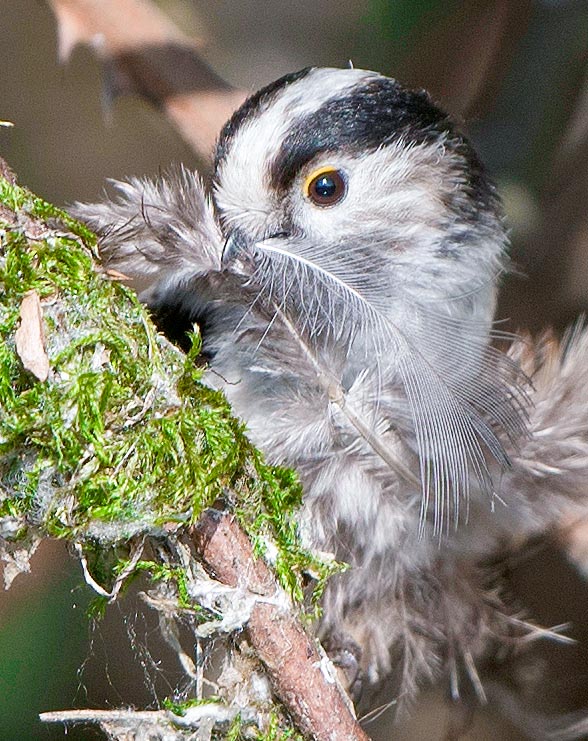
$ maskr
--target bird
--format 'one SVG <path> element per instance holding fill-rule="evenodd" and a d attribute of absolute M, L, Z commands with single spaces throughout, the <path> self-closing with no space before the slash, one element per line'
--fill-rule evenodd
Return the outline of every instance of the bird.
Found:
<path fill-rule="evenodd" d="M 392 676 L 397 697 L 409 703 L 423 685 L 444 678 L 454 701 L 470 695 L 483 703 L 486 694 L 476 666 L 491 651 L 546 632 L 519 618 L 503 597 L 493 562 L 510 544 L 553 527 L 562 513 L 586 515 L 584 474 L 588 463 L 588 418 L 579 388 L 588 381 L 588 338 L 580 326 L 561 344 L 548 336 L 534 344 L 498 331 L 494 318 L 498 285 L 509 268 L 507 227 L 497 190 L 469 139 L 425 91 L 408 89 L 392 78 L 367 70 L 310 67 L 283 77 L 256 92 L 235 112 L 219 134 L 210 184 L 182 166 L 156 179 L 136 178 L 113 183 L 114 195 L 99 203 L 77 203 L 72 211 L 97 232 L 104 265 L 122 275 L 159 320 L 168 335 L 181 343 L 186 329 L 196 323 L 201 330 L 206 382 L 222 391 L 269 463 L 296 469 L 305 492 L 298 525 L 304 543 L 350 565 L 327 583 L 318 633 L 337 661 L 351 667 L 349 683 L 357 693 Z"/>

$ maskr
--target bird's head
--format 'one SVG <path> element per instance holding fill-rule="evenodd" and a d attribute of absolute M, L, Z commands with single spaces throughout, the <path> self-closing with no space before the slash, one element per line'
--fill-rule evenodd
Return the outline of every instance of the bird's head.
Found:
<path fill-rule="evenodd" d="M 526 399 L 517 369 L 489 344 L 497 275 L 503 265 L 506 242 L 498 197 L 471 145 L 424 91 L 408 91 L 392 79 L 363 70 L 307 69 L 274 82 L 248 99 L 224 127 L 218 143 L 213 181 L 214 214 L 197 179 L 185 172 L 157 183 L 134 181 L 118 184 L 119 198 L 103 205 L 79 206 L 76 212 L 107 238 L 108 263 L 143 288 L 142 297 L 156 306 L 177 305 L 191 316 L 219 306 L 222 330 L 236 340 L 235 362 L 265 369 L 274 399 L 280 396 L 273 384 L 295 395 L 322 389 L 329 424 L 340 427 L 342 444 L 351 441 L 415 487 L 416 478 L 404 463 L 419 454 L 423 521 L 433 506 L 435 529 L 459 518 L 460 502 L 468 497 L 472 479 L 490 496 L 496 491 L 496 467 L 508 467 L 508 452 L 524 432 Z"/>
<path fill-rule="evenodd" d="M 217 148 L 215 174 L 215 197 L 225 236 L 231 238 L 224 258 L 227 263 L 245 248 L 255 248 L 256 255 L 296 259 L 307 283 L 315 265 L 326 280 L 342 280 L 342 286 L 365 296 L 396 321 L 404 321 L 403 311 L 414 304 L 432 313 L 489 324 L 493 313 L 496 277 L 502 263 L 506 241 L 496 193 L 471 145 L 424 91 L 409 91 L 392 79 L 364 70 L 316 68 L 285 76 L 252 96 L 233 116 L 222 131 Z"/>
<path fill-rule="evenodd" d="M 366 439 L 377 436 L 379 414 L 406 429 L 405 438 L 418 449 L 424 495 L 423 514 L 434 500 L 437 530 L 451 508 L 457 522 L 460 499 L 468 494 L 471 470 L 488 494 L 495 491 L 487 457 L 507 466 L 504 438 L 516 439 L 524 428 L 523 415 L 500 355 L 489 348 L 488 339 L 495 303 L 496 279 L 504 260 L 506 241 L 497 194 L 470 144 L 425 92 L 407 90 L 394 80 L 363 70 L 307 69 L 280 79 L 249 98 L 225 126 L 218 142 L 213 189 L 218 216 L 226 241 L 222 262 L 226 271 L 245 274 L 248 286 L 257 289 L 256 305 L 265 304 L 265 310 L 296 335 L 320 378 L 333 378 L 342 395 L 359 389 L 363 395 L 362 409 L 373 407 L 375 418 Z"/>

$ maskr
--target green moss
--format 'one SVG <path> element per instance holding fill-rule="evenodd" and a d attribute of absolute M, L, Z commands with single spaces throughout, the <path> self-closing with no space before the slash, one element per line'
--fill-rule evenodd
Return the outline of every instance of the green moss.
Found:
<path fill-rule="evenodd" d="M 88 247 L 96 247 L 96 237 L 87 227 L 73 218 L 66 212 L 36 196 L 27 189 L 11 183 L 0 176 L 0 203 L 15 213 L 24 213 L 43 222 L 55 221 L 64 226 L 74 235 L 78 236 Z"/>
<path fill-rule="evenodd" d="M 243 721 L 240 716 L 236 717 L 228 730 L 222 737 L 223 741 L 304 741 L 304 737 L 293 728 L 289 726 L 289 722 L 280 714 L 276 712 L 271 714 L 266 728 L 262 732 L 251 723 Z"/>
<path fill-rule="evenodd" d="M 267 555 L 282 586 L 301 607 L 309 573 L 315 580 L 314 601 L 307 613 L 310 620 L 317 615 L 317 600 L 329 575 L 340 566 L 320 560 L 300 546 L 295 517 L 303 495 L 300 484 L 294 472 L 266 465 L 260 453 L 248 441 L 242 424 L 234 418 L 224 395 L 203 385 L 197 361 L 201 338 L 194 334 L 191 351 L 185 356 L 158 334 L 133 292 L 111 281 L 96 266 L 96 237 L 62 211 L 0 178 L 0 524 L 9 523 L 13 539 L 25 536 L 28 529 L 83 544 L 89 572 L 108 591 L 121 573 L 128 571 L 132 536 L 165 537 L 170 523 L 191 525 L 204 509 L 220 499 L 231 505 L 259 555 Z M 22 299 L 35 290 L 42 302 L 46 349 L 51 370 L 48 380 L 41 382 L 24 369 L 14 342 Z M 180 568 L 153 558 L 137 562 L 127 580 L 141 573 L 174 586 L 179 608 L 201 613 L 202 620 L 219 619 L 190 599 L 187 574 Z M 274 711 L 263 734 L 237 718 L 225 737 L 231 739 L 300 739 L 278 708 Z M 97 597 L 89 608 L 91 616 L 100 617 L 108 598 Z"/>
<path fill-rule="evenodd" d="M 183 569 L 179 567 L 174 567 L 152 561 L 139 561 L 134 568 L 133 573 L 147 572 L 154 582 L 161 581 L 173 581 L 176 587 L 178 598 L 178 604 L 179 608 L 187 609 L 201 614 L 203 620 L 211 619 L 213 617 L 209 611 L 205 610 L 191 600 L 188 589 L 186 575 Z M 119 562 L 117 570 L 121 571 L 128 566 L 126 562 Z"/>
<path fill-rule="evenodd" d="M 270 713 L 263 731 L 250 721 L 243 720 L 239 714 L 234 719 L 228 728 L 221 731 L 215 729 L 211 738 L 226 741 L 304 741 L 304 737 L 293 728 L 287 718 L 276 710 Z M 203 699 L 196 699 L 180 702 L 169 699 L 164 700 L 162 704 L 164 708 L 181 718 L 185 717 L 189 709 L 198 706 L 222 703 L 220 699 L 213 697 Z"/>
<path fill-rule="evenodd" d="M 208 697 L 204 699 L 197 699 L 195 698 L 180 702 L 169 698 L 164 699 L 162 703 L 162 707 L 180 717 L 184 717 L 189 709 L 195 707 L 212 704 L 218 704 L 222 701 L 218 698 L 212 697 Z"/>
<path fill-rule="evenodd" d="M 258 732 L 254 738 L 258 741 L 286 741 L 287 739 L 291 741 L 304 741 L 304 737 L 291 727 L 287 729 L 285 720 L 279 713 L 272 713 L 270 716 L 268 726 L 262 733 Z"/>
<path fill-rule="evenodd" d="M 201 345 L 195 334 L 191 351 L 186 357 L 158 336 L 145 311 L 131 291 L 109 280 L 94 266 L 95 236 L 65 213 L 0 178 L 0 202 L 19 217 L 0 226 L 0 376 L 0 479 L 5 493 L 0 502 L 0 515 L 22 515 L 40 523 L 49 535 L 69 539 L 98 539 L 105 546 L 139 531 L 156 531 L 168 522 L 193 522 L 204 508 L 231 492 L 240 522 L 263 554 L 268 539 L 277 546 L 276 573 L 281 583 L 298 603 L 302 602 L 304 575 L 310 572 L 318 578 L 319 588 L 334 567 L 319 561 L 299 546 L 294 515 L 303 495 L 295 473 L 267 465 L 245 437 L 243 425 L 234 418 L 223 395 L 203 385 L 195 359 Z M 19 322 L 19 306 L 26 292 L 36 290 L 43 303 L 47 351 L 51 368 L 50 378 L 42 383 L 23 369 L 13 338 Z M 39 236 L 33 239 L 19 221 L 23 214 L 35 220 Z M 56 232 L 46 227 L 46 219 L 58 226 Z"/>
<path fill-rule="evenodd" d="M 88 618 L 96 621 L 100 620 L 104 617 L 108 604 L 108 598 L 98 595 L 97 594 L 90 602 L 86 611 Z"/>

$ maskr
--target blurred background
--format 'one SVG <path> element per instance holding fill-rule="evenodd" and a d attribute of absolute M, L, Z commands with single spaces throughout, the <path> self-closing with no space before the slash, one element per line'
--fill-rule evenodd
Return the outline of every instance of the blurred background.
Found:
<path fill-rule="evenodd" d="M 376 69 L 411 86 L 427 88 L 438 102 L 458 119 L 477 146 L 502 192 L 511 229 L 513 273 L 505 279 L 498 314 L 511 329 L 538 331 L 551 325 L 560 331 L 588 308 L 588 2 L 582 0 L 299 0 L 293 4 L 271 0 L 163 0 L 158 3 L 186 33 L 201 39 L 203 56 L 220 75 L 235 86 L 252 91 L 283 74 L 307 65 L 354 66 Z M 205 168 L 163 115 L 138 98 L 126 97 L 107 104 L 100 67 L 89 49 L 77 48 L 67 66 L 58 64 L 55 19 L 41 0 L 0 0 L 0 118 L 15 123 L 12 129 L 0 128 L 0 153 L 30 188 L 56 204 L 99 198 L 106 177 L 154 174 L 172 162 Z M 59 544 L 47 545 L 33 562 L 33 575 L 20 577 L 10 593 L 0 595 L 0 739 L 63 738 L 63 729 L 44 729 L 35 718 L 39 710 L 136 702 L 139 706 L 154 705 L 156 692 L 144 679 L 150 653 L 142 649 L 156 630 L 132 602 L 114 609 L 96 631 L 90 632 L 86 611 L 90 595 Z M 588 599 L 583 582 L 554 545 L 542 543 L 512 569 L 513 588 L 538 620 L 550 625 L 573 620 L 571 631 L 581 642 L 568 650 L 563 665 L 548 646 L 539 660 L 547 671 L 547 683 L 528 699 L 530 712 L 567 712 L 588 707 Z M 446 739 L 440 692 L 425 697 L 414 721 L 390 728 L 386 714 L 366 728 L 374 739 Z M 480 714 L 469 739 L 526 738 L 512 726 L 501 722 L 497 705 Z M 128 629 L 135 632 L 136 651 L 126 650 Z M 88 729 L 71 733 L 70 738 L 99 738 Z"/>

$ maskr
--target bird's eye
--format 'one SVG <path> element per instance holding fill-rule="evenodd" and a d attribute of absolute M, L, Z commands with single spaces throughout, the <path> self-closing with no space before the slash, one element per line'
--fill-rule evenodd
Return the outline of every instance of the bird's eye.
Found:
<path fill-rule="evenodd" d="M 331 167 L 326 167 L 312 172 L 306 180 L 304 188 L 306 196 L 316 205 L 325 207 L 333 205 L 342 200 L 346 193 L 346 182 L 342 172 Z"/>

